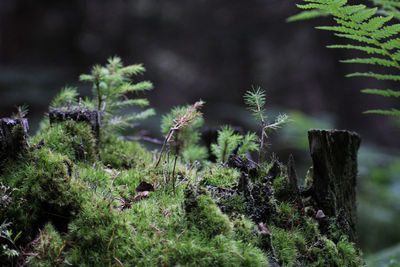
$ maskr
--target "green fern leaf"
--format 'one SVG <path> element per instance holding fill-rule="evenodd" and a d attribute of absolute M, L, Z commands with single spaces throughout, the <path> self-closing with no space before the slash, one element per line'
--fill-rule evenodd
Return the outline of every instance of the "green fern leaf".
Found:
<path fill-rule="evenodd" d="M 386 49 L 387 50 L 391 50 L 397 48 L 395 49 L 400 49 L 400 39 L 396 39 L 398 38 L 394 39 L 391 39 L 381 44 L 382 48 Z"/>
<path fill-rule="evenodd" d="M 318 17 L 327 16 L 329 13 L 325 11 L 317 9 L 313 10 L 309 10 L 303 11 L 286 19 L 287 22 L 292 22 L 297 21 L 310 19 Z"/>
<path fill-rule="evenodd" d="M 333 48 L 338 49 L 336 48 L 345 49 L 352 49 L 362 51 L 368 53 L 366 54 L 371 54 L 386 55 L 387 53 L 386 51 L 382 49 L 369 46 L 348 45 L 347 45 L 328 45 L 327 48 Z"/>
<path fill-rule="evenodd" d="M 359 63 L 364 64 L 379 65 L 387 67 L 397 67 L 398 65 L 393 61 L 381 58 L 372 57 L 370 58 L 356 58 L 344 60 L 342 60 L 339 62 L 346 63 Z"/>
<path fill-rule="evenodd" d="M 361 24 L 362 29 L 367 31 L 374 32 L 381 28 L 384 24 L 391 20 L 394 17 L 391 15 L 386 17 L 378 16 L 373 18 L 368 21 L 367 23 Z"/>
<path fill-rule="evenodd" d="M 391 37 L 394 35 L 398 34 L 400 31 L 400 24 L 394 24 L 392 25 L 386 26 L 381 29 L 378 31 L 374 32 L 372 36 L 376 39 L 382 39 Z"/>
<path fill-rule="evenodd" d="M 353 40 L 360 42 L 361 42 L 378 46 L 379 44 L 379 42 L 374 39 L 368 37 L 356 35 L 350 34 L 335 33 L 336 36 L 343 38 L 345 38 Z"/>
<path fill-rule="evenodd" d="M 400 97 L 400 91 L 396 91 L 389 89 L 363 89 L 362 92 L 367 94 L 371 94 L 380 95 L 386 97 L 396 97 L 396 98 Z"/>
<path fill-rule="evenodd" d="M 400 75 L 383 74 L 379 74 L 372 72 L 366 72 L 360 73 L 362 72 L 355 72 L 357 73 L 352 73 L 345 76 L 348 77 L 367 77 L 374 78 L 378 80 L 385 80 L 400 81 Z"/>
<path fill-rule="evenodd" d="M 357 23 L 360 23 L 371 18 L 377 11 L 377 8 L 369 9 L 364 7 L 366 6 L 362 5 L 363 7 L 363 9 L 358 12 L 354 13 L 349 19 Z"/>
<path fill-rule="evenodd" d="M 364 112 L 364 114 L 378 114 L 383 115 L 396 116 L 400 116 L 400 110 L 394 109 L 388 110 L 384 110 L 377 109 L 373 110 L 369 110 Z"/>

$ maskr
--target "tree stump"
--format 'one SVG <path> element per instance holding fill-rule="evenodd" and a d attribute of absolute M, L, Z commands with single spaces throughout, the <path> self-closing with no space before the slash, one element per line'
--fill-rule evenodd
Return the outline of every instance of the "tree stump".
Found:
<path fill-rule="evenodd" d="M 361 139 L 357 133 L 344 130 L 309 130 L 308 136 L 311 155 L 313 163 L 313 181 L 311 189 L 313 198 L 316 203 L 317 209 L 323 211 L 323 213 L 331 217 L 336 217 L 338 221 L 345 220 L 345 224 L 349 226 L 347 229 L 342 229 L 349 237 L 351 241 L 356 241 L 356 190 L 357 164 L 357 152 L 359 148 Z"/>
<path fill-rule="evenodd" d="M 4 164 L 5 160 L 9 158 L 13 158 L 21 152 L 22 152 L 28 149 L 27 134 L 29 127 L 28 120 L 23 118 L 21 119 L 2 118 L 0 121 L 0 166 Z"/>
<path fill-rule="evenodd" d="M 92 132 L 98 143 L 100 139 L 100 132 L 102 116 L 102 112 L 97 110 L 77 109 L 71 109 L 71 110 L 60 108 L 55 109 L 50 109 L 49 116 L 50 124 L 58 122 L 62 122 L 70 120 L 77 122 L 85 122 L 91 124 Z"/>

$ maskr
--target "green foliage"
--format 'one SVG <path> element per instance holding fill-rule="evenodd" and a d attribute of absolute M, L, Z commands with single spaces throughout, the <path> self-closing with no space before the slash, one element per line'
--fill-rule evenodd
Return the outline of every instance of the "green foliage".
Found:
<path fill-rule="evenodd" d="M 258 139 L 258 138 L 256 134 L 252 132 L 248 132 L 243 138 L 237 153 L 239 157 L 245 157 L 247 153 L 248 153 L 252 151 L 257 151 L 258 147 L 257 143 Z"/>
<path fill-rule="evenodd" d="M 142 98 L 128 99 L 129 94 L 135 94 L 150 90 L 154 87 L 150 81 L 144 81 L 136 83 L 132 83 L 132 77 L 141 74 L 145 72 L 145 68 L 140 64 L 124 66 L 119 57 L 110 57 L 106 66 L 95 65 L 92 69 L 91 74 L 84 74 L 80 76 L 80 80 L 86 82 L 90 82 L 94 85 L 92 89 L 93 101 L 99 110 L 103 110 L 103 130 L 107 130 L 108 127 L 122 129 L 130 126 L 133 121 L 144 119 L 154 114 L 154 109 L 149 109 L 124 116 L 118 115 L 124 108 L 132 106 L 146 107 L 150 104 L 147 99 Z"/>
<path fill-rule="evenodd" d="M 136 161 L 139 155 L 144 155 L 144 150 L 138 142 L 127 141 L 120 138 L 109 136 L 111 137 L 104 138 L 102 144 L 100 144 L 100 157 L 104 165 L 110 167 L 114 169 L 128 169 L 132 167 Z"/>
<path fill-rule="evenodd" d="M 41 267 L 61 265 L 64 260 L 63 254 L 64 254 L 63 250 L 66 246 L 66 242 L 62 240 L 60 235 L 54 228 L 52 224 L 49 223 L 45 225 L 44 229 L 40 231 L 40 233 L 38 237 L 33 244 L 34 249 L 35 253 L 28 258 L 27 262 L 29 265 Z"/>
<path fill-rule="evenodd" d="M 90 126 L 86 123 L 81 122 L 77 123 L 68 121 L 66 122 L 54 123 L 53 125 L 32 140 L 33 143 L 39 143 L 41 139 L 50 148 L 54 151 L 64 154 L 70 159 L 74 159 L 80 161 L 94 161 L 96 158 L 96 150 L 95 148 L 96 142 L 93 136 Z"/>
<path fill-rule="evenodd" d="M 185 192 L 185 215 L 188 221 L 192 223 L 192 225 L 199 229 L 204 231 L 210 238 L 219 234 L 228 235 L 232 234 L 232 226 L 227 216 L 222 213 L 208 193 L 206 191 L 202 191 L 198 192 L 188 187 Z"/>
<path fill-rule="evenodd" d="M 171 146 L 176 154 L 182 155 L 183 159 L 190 162 L 194 162 L 196 160 L 201 161 L 208 158 L 207 149 L 198 145 L 200 138 L 200 134 L 199 129 L 204 125 L 204 120 L 201 113 L 193 113 L 193 119 L 185 125 L 180 127 L 176 132 L 174 138 L 170 141 Z M 162 117 L 161 122 L 161 133 L 166 136 L 168 135 L 171 129 L 179 119 L 185 116 L 192 106 L 187 105 L 181 107 L 179 106 L 174 108 L 168 113 Z"/>
<path fill-rule="evenodd" d="M 68 87 L 66 86 L 54 97 L 50 105 L 51 108 L 56 108 L 69 107 L 76 106 L 78 103 L 77 99 L 79 95 L 78 91 L 77 93 L 77 88 L 73 87 Z"/>
<path fill-rule="evenodd" d="M 227 160 L 230 154 L 233 153 L 238 146 L 241 142 L 243 138 L 240 134 L 236 134 L 233 129 L 229 126 L 223 126 L 218 132 L 217 144 L 212 144 L 211 146 L 211 150 L 213 154 L 217 157 L 217 161 L 220 162 L 225 163 Z"/>
<path fill-rule="evenodd" d="M 374 65 L 387 69 L 386 73 L 373 71 L 365 72 L 357 72 L 346 75 L 348 77 L 362 77 L 373 78 L 379 80 L 400 81 L 400 75 L 396 74 L 400 69 L 400 42 L 397 40 L 400 32 L 400 24 L 393 20 L 400 20 L 399 5 L 398 1 L 375 0 L 371 1 L 378 7 L 370 8 L 363 4 L 357 5 L 348 5 L 346 0 L 304 0 L 305 4 L 296 5 L 305 11 L 288 19 L 290 21 L 311 18 L 305 14 L 314 14 L 315 16 L 323 14 L 332 16 L 336 24 L 333 26 L 325 26 L 315 27 L 318 29 L 332 31 L 335 35 L 348 41 L 341 44 L 329 45 L 328 48 L 349 49 L 363 52 L 367 54 L 365 57 L 342 60 L 343 63 L 350 63 Z M 361 92 L 388 97 L 399 97 L 400 91 L 389 89 L 366 89 Z M 397 109 L 385 110 L 376 109 L 365 112 L 378 114 L 400 116 L 400 111 Z M 389 68 L 396 70 L 393 75 Z"/>
<path fill-rule="evenodd" d="M 24 104 L 20 106 L 16 106 L 17 112 L 12 114 L 12 118 L 17 119 L 21 119 L 26 117 L 29 111 L 28 107 L 29 107 L 28 105 Z"/>
<path fill-rule="evenodd" d="M 108 63 L 104 66 L 97 65 L 93 67 L 90 74 L 82 74 L 79 80 L 93 83 L 92 92 L 92 98 L 80 99 L 76 88 L 72 87 L 64 87 L 61 91 L 52 101 L 50 107 L 53 108 L 59 108 L 67 110 L 86 109 L 96 109 L 102 111 L 102 132 L 117 130 L 122 130 L 131 126 L 134 121 L 141 120 L 155 114 L 154 110 L 150 108 L 141 111 L 133 112 L 130 110 L 130 115 L 121 115 L 121 113 L 130 107 L 137 107 L 141 108 L 149 106 L 149 101 L 144 98 L 130 98 L 133 95 L 153 89 L 152 83 L 148 81 L 133 83 L 132 77 L 144 73 L 145 69 L 141 64 L 125 66 L 119 57 L 112 57 L 108 59 Z"/>
<path fill-rule="evenodd" d="M 286 123 L 288 122 L 288 116 L 285 114 L 279 114 L 275 119 L 274 123 L 268 123 L 267 120 L 266 109 L 265 111 L 266 100 L 265 91 L 259 87 L 250 91 L 247 91 L 244 97 L 245 102 L 249 111 L 251 111 L 254 116 L 259 122 L 261 127 L 260 138 L 260 143 L 258 153 L 259 151 L 258 158 L 258 163 L 261 163 L 261 155 L 263 151 L 264 147 L 264 142 L 265 138 L 268 138 L 268 132 L 272 130 L 276 130 L 282 127 Z"/>
<path fill-rule="evenodd" d="M 1 242 L 0 249 L 0 260 L 2 261 L 6 261 L 4 258 L 7 258 L 7 261 L 11 262 L 13 262 L 15 258 L 19 256 L 20 252 L 18 246 L 17 248 L 16 242 L 19 237 L 21 233 L 20 231 L 18 234 L 14 235 L 12 229 L 10 229 L 11 223 L 4 220 L 0 226 L 0 238 Z"/>
<path fill-rule="evenodd" d="M 199 128 L 203 123 L 199 108 L 204 104 L 201 100 L 193 105 L 175 109 L 163 119 L 162 130 L 166 137 L 157 162 L 156 153 L 150 152 L 137 143 L 121 139 L 106 131 L 101 143 L 96 146 L 90 126 L 86 124 L 72 121 L 49 124 L 48 120 L 43 122 L 38 133 L 30 142 L 30 148 L 2 167 L 0 174 L 0 221 L 5 221 L 0 227 L 0 239 L 7 242 L 0 246 L 0 262 L 10 265 L 15 264 L 17 253 L 29 251 L 29 255 L 17 259 L 24 265 L 41 266 L 73 265 L 81 266 L 267 266 L 274 261 L 283 266 L 361 266 L 359 255 L 353 244 L 347 241 L 346 237 L 335 236 L 335 243 L 319 232 L 318 224 L 313 216 L 309 217 L 284 200 L 290 192 L 284 167 L 272 183 L 253 182 L 264 180 L 267 167 L 260 176 L 250 180 L 247 188 L 253 195 L 238 190 L 239 170 L 212 163 L 200 167 L 193 162 L 187 166 L 187 161 L 201 160 L 207 155 L 199 144 Z M 141 66 L 126 68 L 117 60 L 111 60 L 106 67 L 95 67 L 91 75 L 83 76 L 82 80 L 91 80 L 95 84 L 94 89 L 99 101 L 77 100 L 76 90 L 67 87 L 53 102 L 54 107 L 71 108 L 87 108 L 109 101 L 104 95 L 106 89 L 121 83 L 121 73 L 128 76 L 144 71 Z M 253 132 L 243 136 L 235 134 L 231 128 L 225 126 L 219 133 L 218 140 L 213 149 L 223 162 L 232 151 L 243 157 L 249 152 L 257 149 L 257 137 Z M 268 222 L 250 221 L 255 218 L 249 196 L 255 196 L 252 201 L 257 201 L 261 209 L 268 208 L 272 215 Z M 167 145 L 176 156 L 172 163 L 167 156 L 161 168 L 157 168 Z M 170 181 L 170 168 L 173 163 L 173 196 L 165 185 Z M 266 119 L 264 111 L 257 116 Z M 118 69 L 123 69 L 118 75 L 113 72 Z M 175 186 L 175 178 L 181 181 Z M 278 126 L 264 124 L 271 128 Z M 20 134 L 21 127 L 14 134 Z"/>

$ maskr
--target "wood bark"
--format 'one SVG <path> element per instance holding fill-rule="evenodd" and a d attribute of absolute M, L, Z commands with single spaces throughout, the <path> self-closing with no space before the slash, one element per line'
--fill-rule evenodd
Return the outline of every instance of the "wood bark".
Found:
<path fill-rule="evenodd" d="M 356 241 L 356 189 L 357 167 L 357 153 L 361 141 L 360 137 L 357 133 L 344 130 L 309 130 L 308 136 L 311 155 L 313 163 L 313 182 L 311 190 L 318 210 L 322 210 L 324 214 L 330 217 L 335 217 L 340 224 L 342 229 L 349 237 L 351 241 Z"/>
<path fill-rule="evenodd" d="M 49 116 L 50 124 L 57 122 L 61 122 L 70 120 L 78 122 L 86 122 L 90 124 L 92 129 L 93 134 L 98 143 L 100 139 L 100 132 L 102 116 L 102 112 L 97 110 L 75 109 L 71 110 L 57 109 L 51 109 L 49 112 Z"/>
<path fill-rule="evenodd" d="M 23 118 L 21 119 L 1 118 L 0 121 L 0 166 L 9 158 L 13 158 L 21 152 L 27 149 L 28 145 L 27 138 L 27 134 L 29 127 L 28 120 Z"/>

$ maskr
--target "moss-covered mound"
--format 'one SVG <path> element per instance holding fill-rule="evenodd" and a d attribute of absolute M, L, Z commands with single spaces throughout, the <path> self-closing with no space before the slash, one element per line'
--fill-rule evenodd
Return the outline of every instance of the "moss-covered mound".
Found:
<path fill-rule="evenodd" d="M 175 172 L 177 188 L 174 195 L 171 184 L 173 160 L 167 160 L 155 169 L 157 155 L 147 150 L 138 143 L 121 139 L 110 135 L 102 136 L 100 144 L 94 139 L 89 123 L 70 121 L 50 124 L 45 122 L 37 135 L 29 139 L 29 149 L 22 150 L 18 156 L 3 162 L 0 177 L 0 209 L 1 235 L 0 260 L 2 265 L 51 266 L 289 266 L 359 266 L 364 265 L 355 246 L 339 228 L 336 218 L 321 219 L 307 204 L 307 199 L 303 199 L 306 207 L 300 208 L 291 195 L 290 183 L 285 166 L 275 161 L 261 169 L 241 168 L 232 164 L 219 165 L 209 163 L 203 166 L 178 161 Z"/>

